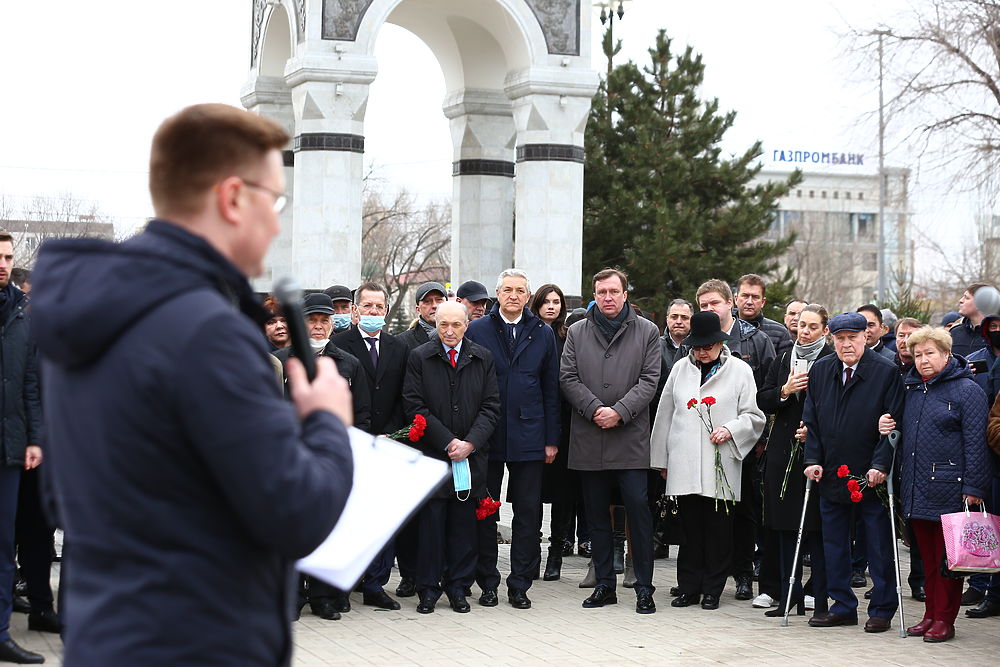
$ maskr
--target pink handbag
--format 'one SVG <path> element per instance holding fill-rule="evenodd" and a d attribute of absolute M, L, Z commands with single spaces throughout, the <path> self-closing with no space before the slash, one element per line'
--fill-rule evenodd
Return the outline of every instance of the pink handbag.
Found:
<path fill-rule="evenodd" d="M 982 511 L 970 512 L 967 502 L 964 511 L 942 515 L 941 520 L 946 552 L 948 569 L 957 573 L 1000 573 L 1000 517 L 987 513 L 984 505 Z"/>

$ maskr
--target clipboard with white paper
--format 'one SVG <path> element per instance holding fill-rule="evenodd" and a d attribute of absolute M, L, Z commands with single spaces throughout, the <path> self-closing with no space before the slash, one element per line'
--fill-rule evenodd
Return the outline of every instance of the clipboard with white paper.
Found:
<path fill-rule="evenodd" d="M 329 535 L 317 549 L 297 563 L 297 569 L 347 591 L 351 590 L 380 550 L 448 475 L 449 467 L 446 462 L 424 456 L 419 451 L 387 438 L 374 436 L 352 427 L 349 431 L 354 467 L 352 489 L 340 518 Z"/>

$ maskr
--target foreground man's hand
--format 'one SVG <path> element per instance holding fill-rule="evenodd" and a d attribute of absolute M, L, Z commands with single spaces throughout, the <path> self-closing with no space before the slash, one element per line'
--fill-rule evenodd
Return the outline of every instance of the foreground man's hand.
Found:
<path fill-rule="evenodd" d="M 353 408 L 351 391 L 347 382 L 339 373 L 333 360 L 325 356 L 317 359 L 317 369 L 316 376 L 312 383 L 308 381 L 304 367 L 299 359 L 289 358 L 287 365 L 291 396 L 300 418 L 304 418 L 315 410 L 326 410 L 337 416 L 346 426 L 353 425 Z"/>

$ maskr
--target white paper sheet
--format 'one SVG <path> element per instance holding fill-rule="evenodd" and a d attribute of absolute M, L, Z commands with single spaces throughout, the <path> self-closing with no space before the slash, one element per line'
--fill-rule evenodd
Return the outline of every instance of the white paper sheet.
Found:
<path fill-rule="evenodd" d="M 349 431 L 354 463 L 353 487 L 341 516 L 331 533 L 315 551 L 296 563 L 299 570 L 323 580 L 343 590 L 350 591 L 369 564 L 407 518 L 437 487 L 450 471 L 448 463 L 427 457 L 410 447 L 386 438 L 376 437 L 352 427 Z"/>

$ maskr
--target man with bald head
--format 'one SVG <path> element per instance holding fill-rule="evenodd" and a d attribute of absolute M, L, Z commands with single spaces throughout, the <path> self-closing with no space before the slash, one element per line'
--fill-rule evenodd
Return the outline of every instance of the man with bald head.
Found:
<path fill-rule="evenodd" d="M 419 527 L 416 584 L 419 600 L 417 612 L 431 614 L 443 591 L 453 610 L 461 614 L 471 610 L 464 593 L 474 582 L 476 571 L 476 506 L 487 494 L 488 444 L 500 414 L 500 399 L 493 357 L 487 349 L 465 338 L 469 320 L 465 305 L 446 301 L 437 305 L 435 316 L 437 337 L 411 350 L 403 390 L 404 411 L 409 419 L 421 414 L 427 421 L 425 434 L 417 444 L 427 456 L 450 462 L 453 480 L 439 488 L 418 514 Z"/>

